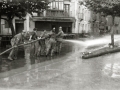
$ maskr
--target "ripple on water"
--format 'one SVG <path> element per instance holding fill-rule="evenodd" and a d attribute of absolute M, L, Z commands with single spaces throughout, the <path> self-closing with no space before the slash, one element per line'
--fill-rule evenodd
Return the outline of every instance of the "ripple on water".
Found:
<path fill-rule="evenodd" d="M 120 63 L 116 63 L 112 64 L 106 64 L 103 70 L 103 72 L 104 74 L 113 78 L 120 78 Z"/>

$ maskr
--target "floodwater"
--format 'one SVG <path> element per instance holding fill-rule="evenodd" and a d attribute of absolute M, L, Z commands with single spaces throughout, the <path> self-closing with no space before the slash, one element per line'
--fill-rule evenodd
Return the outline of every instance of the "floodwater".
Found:
<path fill-rule="evenodd" d="M 0 66 L 0 90 L 51 90 L 119 90 L 120 88 L 120 53 L 118 52 L 113 54 L 109 54 L 89 59 L 83 59 L 81 58 L 82 52 L 90 50 L 95 50 L 100 48 L 104 46 L 109 43 L 110 43 L 110 36 L 103 36 L 103 37 L 95 39 L 95 38 L 75 40 L 66 40 L 63 45 L 62 50 L 60 55 L 56 55 L 53 57 L 42 57 L 44 56 L 38 57 L 30 57 L 29 49 L 25 51 L 27 52 L 20 51 L 18 56 L 18 60 L 10 61 L 9 62 L 6 58 L 8 54 L 6 54 L 1 57 Z M 118 45 L 119 43 L 120 37 L 116 35 L 115 38 L 115 42 L 116 40 Z M 25 56 L 24 58 L 24 54 L 25 52 Z"/>

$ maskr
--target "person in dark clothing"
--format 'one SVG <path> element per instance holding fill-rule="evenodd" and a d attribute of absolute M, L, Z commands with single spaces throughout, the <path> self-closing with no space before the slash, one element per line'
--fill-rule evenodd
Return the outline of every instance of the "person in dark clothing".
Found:
<path fill-rule="evenodd" d="M 26 32 L 24 29 L 21 33 L 17 34 L 11 39 L 11 43 L 12 47 L 14 46 L 18 46 L 17 45 L 24 42 L 24 36 Z M 8 57 L 9 60 L 13 60 L 18 58 L 17 57 L 18 47 L 16 47 L 12 49 Z"/>
<path fill-rule="evenodd" d="M 37 28 L 34 28 L 32 32 L 31 33 L 30 39 L 28 40 L 33 40 L 37 39 Z"/>
<path fill-rule="evenodd" d="M 29 41 L 30 41 L 38 39 L 37 32 L 37 28 L 34 28 L 32 32 L 30 32 L 30 37 Z M 38 49 L 38 44 L 39 46 L 38 42 L 35 42 L 31 44 L 31 50 L 34 56 L 35 55 L 36 57 L 36 53 Z M 36 47 L 36 45 L 37 45 L 37 46 Z"/>

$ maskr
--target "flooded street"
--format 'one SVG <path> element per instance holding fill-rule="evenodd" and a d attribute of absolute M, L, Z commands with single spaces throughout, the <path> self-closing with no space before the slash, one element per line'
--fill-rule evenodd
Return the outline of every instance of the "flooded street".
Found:
<path fill-rule="evenodd" d="M 19 52 L 19 56 L 18 60 L 10 61 L 9 62 L 6 58 L 8 54 L 6 54 L 1 57 L 0 66 L 0 90 L 51 90 L 119 90 L 120 88 L 120 52 L 115 53 L 113 54 L 109 54 L 98 57 L 87 59 L 82 59 L 81 56 L 82 52 L 90 50 L 98 49 L 103 46 L 109 43 L 110 43 L 110 36 L 104 36 L 104 37 L 96 39 L 88 39 L 70 40 L 66 40 L 63 45 L 62 49 L 61 54 L 53 57 L 43 57 L 43 56 L 35 58 L 30 56 L 29 52 L 25 54 L 25 59 L 24 56 L 24 52 L 22 51 Z M 119 42 L 120 36 L 115 36 L 115 40 Z"/>

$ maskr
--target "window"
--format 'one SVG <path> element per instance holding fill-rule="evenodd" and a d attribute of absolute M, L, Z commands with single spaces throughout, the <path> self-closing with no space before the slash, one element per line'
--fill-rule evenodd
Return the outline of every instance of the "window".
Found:
<path fill-rule="evenodd" d="M 9 25 L 7 21 L 5 19 L 5 28 L 9 28 Z"/>
<path fill-rule="evenodd" d="M 84 29 L 84 24 L 82 24 L 82 32 Z"/>
<path fill-rule="evenodd" d="M 68 4 L 64 4 L 64 11 L 69 14 L 70 5 Z"/>
<path fill-rule="evenodd" d="M 55 0 L 53 1 L 49 4 L 50 9 L 49 7 L 49 9 L 62 10 L 63 10 L 64 1 L 62 0 Z"/>

